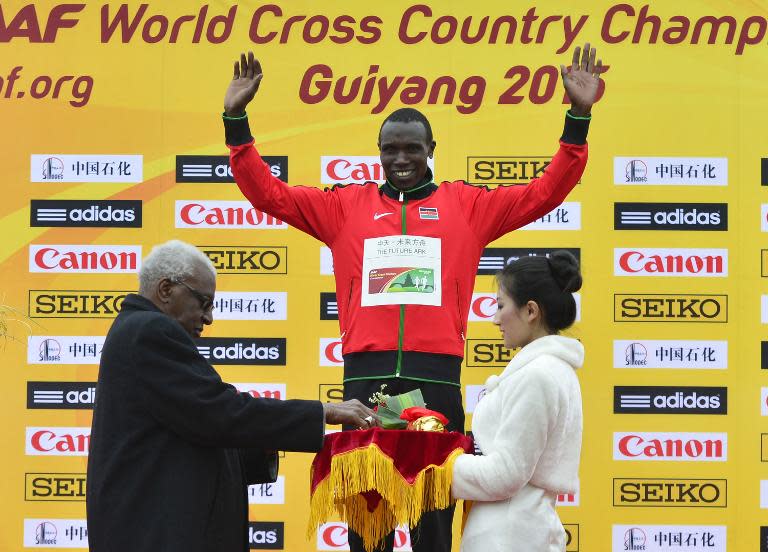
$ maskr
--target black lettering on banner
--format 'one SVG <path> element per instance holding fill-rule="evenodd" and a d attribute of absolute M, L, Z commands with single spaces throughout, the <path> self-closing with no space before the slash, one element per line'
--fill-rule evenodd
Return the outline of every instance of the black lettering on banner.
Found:
<path fill-rule="evenodd" d="M 516 351 L 505 347 L 503 339 L 466 339 L 466 345 L 465 360 L 467 368 L 492 368 L 505 367 L 513 357 Z"/>
<path fill-rule="evenodd" d="M 485 157 L 467 157 L 467 182 L 472 184 L 489 185 L 513 185 L 528 184 L 533 178 L 539 178 L 551 161 L 551 156 L 489 156 Z"/>
<path fill-rule="evenodd" d="M 334 384 L 319 384 L 319 394 L 318 399 L 322 402 L 343 402 L 343 386 L 340 382 Z"/>
<path fill-rule="evenodd" d="M 29 290 L 28 313 L 29 318 L 114 318 L 119 312 L 124 298 L 131 291 L 123 290 Z"/>
<path fill-rule="evenodd" d="M 25 501 L 61 501 L 84 502 L 86 494 L 86 473 L 25 473 Z"/>
<path fill-rule="evenodd" d="M 231 274 L 235 275 L 246 274 L 287 274 L 287 246 L 197 246 L 211 261 L 219 274 Z"/>
<path fill-rule="evenodd" d="M 728 295 L 661 294 L 614 294 L 614 322 L 681 322 L 704 323 L 726 323 L 728 319 Z"/>
<path fill-rule="evenodd" d="M 642 478 L 635 479 L 613 478 L 613 505 L 625 507 L 694 507 L 723 508 L 727 507 L 727 479 L 676 479 Z"/>
<path fill-rule="evenodd" d="M 566 534 L 566 545 L 565 552 L 579 552 L 579 531 L 580 529 L 579 524 L 562 524 Z"/>
<path fill-rule="evenodd" d="M 30 227 L 101 227 L 142 228 L 142 200 L 31 200 L 30 217 Z"/>

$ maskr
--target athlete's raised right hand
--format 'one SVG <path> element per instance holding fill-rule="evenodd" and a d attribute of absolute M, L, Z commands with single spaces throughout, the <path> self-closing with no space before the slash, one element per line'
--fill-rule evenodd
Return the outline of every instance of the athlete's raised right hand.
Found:
<path fill-rule="evenodd" d="M 234 73 L 233 78 L 228 87 L 225 95 L 224 104 L 224 110 L 226 115 L 232 117 L 242 116 L 248 103 L 253 99 L 258 89 L 263 76 L 262 70 L 259 61 L 255 59 L 252 52 L 248 52 L 248 55 L 241 53 L 240 60 L 234 62 Z"/>

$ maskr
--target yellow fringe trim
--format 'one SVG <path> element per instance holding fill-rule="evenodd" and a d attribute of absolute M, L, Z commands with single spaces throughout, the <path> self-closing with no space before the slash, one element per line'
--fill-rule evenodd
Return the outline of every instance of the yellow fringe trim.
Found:
<path fill-rule="evenodd" d="M 342 522 L 346 522 L 351 530 L 360 535 L 367 551 L 371 552 L 383 538 L 401 524 L 414 527 L 425 512 L 446 508 L 455 502 L 451 497 L 452 466 L 457 456 L 464 452 L 460 449 L 453 451 L 442 466 L 431 464 L 420 471 L 411 485 L 394 466 L 393 460 L 379 449 L 374 443 L 364 448 L 356 449 L 334 456 L 331 460 L 330 473 L 316 488 L 311 497 L 308 537 L 312 538 L 320 524 L 327 522 L 332 515 L 337 514 Z M 374 512 L 368 512 L 366 499 L 359 493 L 376 490 L 382 497 Z"/>

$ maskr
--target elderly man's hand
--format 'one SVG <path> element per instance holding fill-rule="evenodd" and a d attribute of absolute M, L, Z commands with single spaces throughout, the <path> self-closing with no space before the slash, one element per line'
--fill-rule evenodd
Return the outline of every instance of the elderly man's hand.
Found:
<path fill-rule="evenodd" d="M 378 419 L 373 411 L 356 399 L 337 403 L 323 403 L 325 414 L 326 422 L 333 425 L 342 424 L 346 424 L 365 429 L 380 425 Z"/>

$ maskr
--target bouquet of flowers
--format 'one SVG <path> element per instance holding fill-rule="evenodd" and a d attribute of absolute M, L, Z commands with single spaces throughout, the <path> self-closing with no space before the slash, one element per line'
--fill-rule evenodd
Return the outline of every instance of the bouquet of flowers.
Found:
<path fill-rule="evenodd" d="M 380 392 L 375 393 L 369 400 L 377 405 L 373 408 L 377 413 L 384 429 L 407 429 L 423 431 L 433 431 L 444 432 L 448 421 L 444 415 L 436 411 L 427 409 L 421 391 L 417 389 L 403 394 L 392 396 L 382 393 L 387 385 L 382 385 Z"/>

